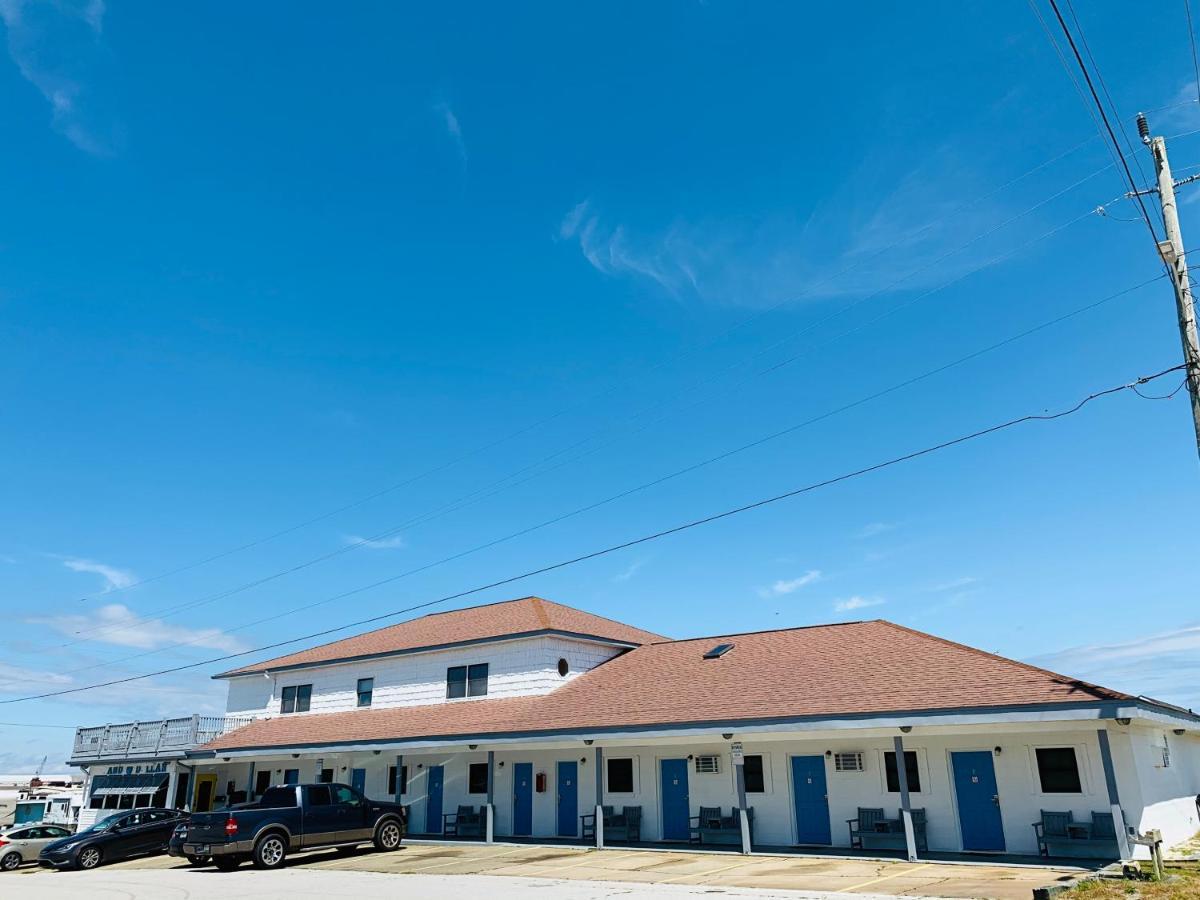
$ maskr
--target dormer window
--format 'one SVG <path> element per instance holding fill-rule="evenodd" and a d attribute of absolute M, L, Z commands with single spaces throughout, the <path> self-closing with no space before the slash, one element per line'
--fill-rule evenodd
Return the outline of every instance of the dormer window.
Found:
<path fill-rule="evenodd" d="M 281 693 L 280 713 L 284 714 L 296 712 L 307 712 L 310 708 L 312 688 L 312 684 L 285 686 Z"/>
<path fill-rule="evenodd" d="M 465 666 L 455 666 L 447 669 L 447 699 L 481 696 L 486 696 L 488 692 L 488 663 Z"/>
<path fill-rule="evenodd" d="M 374 678 L 361 678 L 357 680 L 357 707 L 369 707 L 372 705 Z"/>

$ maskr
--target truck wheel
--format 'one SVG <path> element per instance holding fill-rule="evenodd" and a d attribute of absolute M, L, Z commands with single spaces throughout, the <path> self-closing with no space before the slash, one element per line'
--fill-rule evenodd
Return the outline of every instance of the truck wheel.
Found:
<path fill-rule="evenodd" d="M 236 870 L 240 865 L 242 860 L 236 857 L 218 856 L 213 859 L 213 863 L 218 870 L 224 872 L 228 872 Z"/>
<path fill-rule="evenodd" d="M 252 859 L 255 867 L 261 869 L 273 869 L 278 868 L 283 864 L 287 851 L 285 840 L 279 833 L 269 833 L 260 839 L 255 846 Z"/>
<path fill-rule="evenodd" d="M 396 850 L 400 847 L 402 835 L 399 823 L 393 819 L 388 819 L 383 822 L 376 831 L 373 842 L 377 850 L 386 852 Z"/>
<path fill-rule="evenodd" d="M 76 863 L 78 869 L 87 870 L 93 869 L 99 865 L 102 860 L 102 852 L 98 847 L 92 846 L 88 846 L 79 852 Z"/>
<path fill-rule="evenodd" d="M 19 867 L 22 861 L 20 853 L 14 851 L 7 854 L 0 858 L 0 870 L 5 871 L 12 871 Z"/>

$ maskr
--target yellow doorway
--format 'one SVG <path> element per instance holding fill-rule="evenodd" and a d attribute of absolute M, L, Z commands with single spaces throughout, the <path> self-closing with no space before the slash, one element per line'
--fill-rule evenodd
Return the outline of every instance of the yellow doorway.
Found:
<path fill-rule="evenodd" d="M 196 779 L 193 807 L 193 812 L 207 812 L 212 809 L 213 799 L 216 792 L 217 780 L 217 775 L 213 774 L 198 775 Z"/>

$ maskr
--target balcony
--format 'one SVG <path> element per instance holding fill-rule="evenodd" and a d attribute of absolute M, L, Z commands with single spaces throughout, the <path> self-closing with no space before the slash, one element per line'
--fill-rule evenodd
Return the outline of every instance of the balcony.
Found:
<path fill-rule="evenodd" d="M 73 750 L 69 762 L 73 764 L 130 759 L 175 758 L 221 735 L 250 723 L 254 717 L 192 715 L 188 717 L 79 728 L 76 732 Z"/>

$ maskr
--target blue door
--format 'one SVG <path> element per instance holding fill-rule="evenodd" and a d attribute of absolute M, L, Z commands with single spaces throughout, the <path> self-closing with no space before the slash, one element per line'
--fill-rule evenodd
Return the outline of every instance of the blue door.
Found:
<path fill-rule="evenodd" d="M 690 813 L 688 783 L 688 759 L 662 759 L 660 763 L 660 786 L 663 822 L 662 827 L 662 839 L 667 841 L 688 840 L 690 836 Z"/>
<path fill-rule="evenodd" d="M 532 834 L 533 767 L 531 763 L 516 763 L 513 768 L 514 788 L 513 827 L 513 836 L 528 836 Z"/>
<path fill-rule="evenodd" d="M 443 791 L 443 766 L 428 766 L 427 773 L 426 820 L 426 833 L 443 833 L 443 815 L 442 811 Z"/>
<path fill-rule="evenodd" d="M 365 794 L 365 782 L 366 770 L 362 768 L 356 768 L 351 770 L 351 786 L 360 793 Z"/>
<path fill-rule="evenodd" d="M 792 780 L 795 810 L 797 845 L 829 845 L 831 841 L 829 810 L 824 756 L 791 756 Z"/>
<path fill-rule="evenodd" d="M 977 851 L 1004 851 L 1005 845 L 992 753 L 988 751 L 951 752 L 963 849 Z"/>
<path fill-rule="evenodd" d="M 299 783 L 299 769 L 286 769 L 284 772 L 284 785 L 294 785 Z"/>
<path fill-rule="evenodd" d="M 578 792 L 577 763 L 573 761 L 558 761 L 557 766 L 557 827 L 556 834 L 561 837 L 573 837 L 577 835 L 578 815 Z"/>

